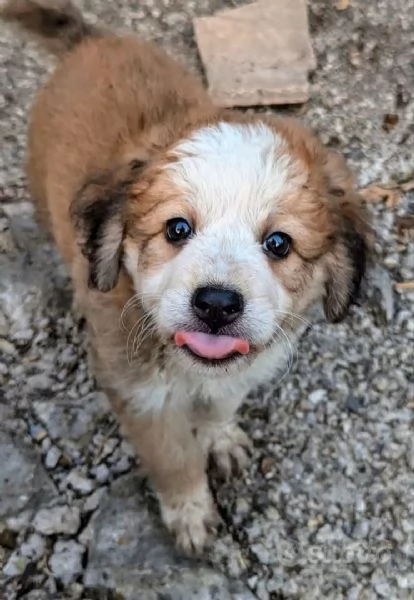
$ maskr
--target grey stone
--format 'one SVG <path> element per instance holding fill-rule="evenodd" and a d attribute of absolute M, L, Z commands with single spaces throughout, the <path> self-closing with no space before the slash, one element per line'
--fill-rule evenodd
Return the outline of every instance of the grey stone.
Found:
<path fill-rule="evenodd" d="M 0 430 L 0 454 L 1 458 L 0 479 L 0 518 L 5 518 L 16 516 L 23 511 L 34 511 L 42 504 L 48 502 L 56 496 L 56 488 L 41 464 L 40 458 L 32 448 L 24 444 L 17 438 L 5 432 Z"/>
<path fill-rule="evenodd" d="M 228 579 L 225 575 L 210 568 L 201 562 L 191 561 L 178 555 L 167 533 L 157 518 L 149 510 L 142 497 L 143 489 L 141 480 L 135 476 L 125 476 L 114 483 L 91 522 L 91 539 L 88 551 L 88 564 L 84 579 L 85 587 L 116 590 L 126 600 L 136 600 L 137 590 L 140 590 L 140 598 L 147 600 L 156 600 L 163 596 L 175 600 L 186 600 L 190 598 L 197 600 L 212 600 L 216 598 L 223 600 L 253 600 L 254 596 L 241 583 Z"/>
<path fill-rule="evenodd" d="M 53 553 L 49 561 L 49 566 L 54 576 L 65 585 L 73 582 L 81 573 L 83 569 L 82 564 L 82 558 L 85 551 L 83 546 L 72 540 L 66 541 L 57 541 L 53 549 Z"/>
<path fill-rule="evenodd" d="M 7 340 L 5 339 L 0 339 L 0 351 L 1 355 L 13 355 L 16 351 L 14 345 Z"/>
<path fill-rule="evenodd" d="M 318 389 L 316 390 L 315 390 L 309 394 L 309 401 L 313 404 L 317 404 L 326 398 L 326 390 L 322 389 Z"/>
<path fill-rule="evenodd" d="M 78 492 L 82 494 L 88 494 L 92 492 L 95 486 L 94 481 L 88 478 L 78 470 L 74 469 L 70 473 L 66 480 L 66 484 Z"/>
<path fill-rule="evenodd" d="M 414 590 L 414 573 L 409 573 L 411 574 L 397 576 L 397 580 L 398 586 L 401 589 Z"/>
<path fill-rule="evenodd" d="M 62 454 L 60 450 L 60 449 L 55 446 L 51 446 L 48 450 L 45 459 L 45 464 L 46 468 L 50 469 L 54 469 L 58 463 L 59 460 Z"/>
<path fill-rule="evenodd" d="M 45 539 L 35 533 L 29 536 L 25 542 L 11 554 L 3 569 L 3 572 L 6 577 L 16 577 L 22 575 L 30 563 L 34 563 L 40 559 L 44 555 L 46 548 Z"/>
<path fill-rule="evenodd" d="M 108 410 L 108 403 L 105 394 L 94 392 L 79 400 L 72 401 L 66 398 L 53 399 L 49 400 L 37 400 L 33 402 L 33 407 L 36 415 L 46 427 L 51 438 L 61 438 L 79 440 L 85 437 L 89 437 L 93 423 L 107 414 Z"/>
<path fill-rule="evenodd" d="M 29 378 L 28 382 L 28 386 L 33 388 L 37 390 L 47 390 L 51 389 L 52 384 L 52 380 L 46 375 L 42 374 L 37 374 Z"/>
<path fill-rule="evenodd" d="M 31 561 L 37 561 L 44 555 L 46 547 L 46 543 L 44 538 L 40 535 L 36 533 L 31 533 L 26 541 L 21 544 L 20 550 L 21 554 L 26 557 Z"/>
<path fill-rule="evenodd" d="M 101 464 L 91 470 L 92 473 L 96 479 L 99 483 L 105 483 L 108 479 L 110 474 L 109 471 L 108 467 L 103 463 Z"/>
<path fill-rule="evenodd" d="M 33 522 L 33 527 L 40 533 L 45 535 L 64 534 L 75 534 L 79 530 L 80 524 L 80 511 L 76 506 L 59 505 L 40 509 L 34 517 Z"/>
<path fill-rule="evenodd" d="M 374 269 L 371 272 L 371 284 L 377 304 L 378 308 L 381 312 L 384 320 L 387 323 L 391 322 L 394 317 L 395 309 L 395 303 L 392 279 L 389 272 L 380 265 L 376 265 Z"/>
<path fill-rule="evenodd" d="M 11 555 L 6 563 L 3 568 L 3 573 L 6 577 L 10 577 L 12 578 L 23 574 L 29 562 L 28 558 L 24 556 L 21 556 L 20 552 L 16 551 L 11 554 Z"/>
<path fill-rule="evenodd" d="M 96 510 L 100 503 L 102 498 L 106 492 L 106 488 L 98 488 L 87 498 L 85 502 L 83 507 L 83 511 L 88 512 Z"/>

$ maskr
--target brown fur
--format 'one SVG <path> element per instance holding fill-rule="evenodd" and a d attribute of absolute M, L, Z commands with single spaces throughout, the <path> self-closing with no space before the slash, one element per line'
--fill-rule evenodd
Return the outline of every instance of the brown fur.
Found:
<path fill-rule="evenodd" d="M 30 119 L 27 169 L 31 193 L 40 219 L 50 229 L 65 260 L 71 267 L 76 296 L 88 323 L 94 365 L 99 383 L 107 390 L 126 433 L 136 445 L 162 501 L 164 517 L 184 548 L 204 544 L 201 532 L 198 543 L 183 521 L 169 522 L 168 514 L 176 514 L 182 502 L 194 495 L 193 509 L 195 513 L 205 485 L 205 459 L 193 437 L 190 423 L 184 423 L 168 408 L 158 418 L 138 414 L 132 399 L 137 365 L 129 360 L 130 334 L 144 316 L 141 304 L 133 302 L 133 282 L 122 267 L 121 255 L 125 248 L 139 248 L 140 269 L 154 270 L 180 250 L 166 243 L 161 225 L 177 209 L 192 222 L 198 220 L 169 180 L 160 175 L 160 166 L 170 159 L 164 153 L 174 142 L 187 136 L 195 128 L 222 120 L 240 123 L 255 122 L 258 118 L 215 108 L 198 80 L 156 47 L 127 36 L 120 38 L 87 25 L 73 5 L 65 0 L 12 0 L 2 9 L 2 16 L 41 36 L 50 49 L 64 56 L 53 75 L 38 95 Z M 290 151 L 308 174 L 299 205 L 297 196 L 287 197 L 271 219 L 258 225 L 263 235 L 280 227 L 294 238 L 293 253 L 286 262 L 275 262 L 272 267 L 291 293 L 301 297 L 315 268 L 327 267 L 325 311 L 331 321 L 342 319 L 357 289 L 364 269 L 366 223 L 343 159 L 327 152 L 303 127 L 290 120 L 260 118 L 285 137 Z M 139 364 L 141 374 L 164 373 L 163 346 L 149 337 L 140 345 Z M 214 510 L 209 506 L 207 512 L 212 521 Z M 126 327 L 118 328 L 121 314 Z"/>

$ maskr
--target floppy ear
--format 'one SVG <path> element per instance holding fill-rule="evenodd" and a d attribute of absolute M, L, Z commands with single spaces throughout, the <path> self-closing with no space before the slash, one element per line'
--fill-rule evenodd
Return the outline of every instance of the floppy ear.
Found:
<path fill-rule="evenodd" d="M 140 172 L 146 163 L 135 160 L 126 165 L 99 174 L 87 180 L 75 197 L 71 206 L 70 213 L 78 234 L 82 253 L 89 260 L 89 286 L 104 292 L 110 291 L 117 283 L 122 257 L 122 242 L 124 237 L 125 221 L 125 205 L 131 191 L 132 184 L 136 182 Z"/>
<path fill-rule="evenodd" d="M 328 276 L 325 286 L 324 310 L 328 321 L 335 323 L 344 319 L 350 306 L 357 299 L 362 279 L 365 272 L 367 259 L 369 238 L 371 233 L 366 212 L 362 203 L 362 199 L 355 190 L 352 176 L 343 158 L 335 152 L 329 152 L 326 157 L 325 167 L 324 171 L 331 201 L 337 203 L 338 219 L 338 233 L 336 243 L 328 264 Z"/>

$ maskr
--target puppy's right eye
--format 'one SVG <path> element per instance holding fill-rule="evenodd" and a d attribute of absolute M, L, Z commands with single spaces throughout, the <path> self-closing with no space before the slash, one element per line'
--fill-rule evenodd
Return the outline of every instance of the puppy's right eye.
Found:
<path fill-rule="evenodd" d="M 274 258 L 281 259 L 286 258 L 290 251 L 291 239 L 289 235 L 283 232 L 278 231 L 273 233 L 266 238 L 263 243 L 263 248 L 266 253 L 270 255 Z"/>
<path fill-rule="evenodd" d="M 175 244 L 183 242 L 191 236 L 193 232 L 189 222 L 182 218 L 175 218 L 167 221 L 166 226 L 166 237 L 169 242 Z"/>

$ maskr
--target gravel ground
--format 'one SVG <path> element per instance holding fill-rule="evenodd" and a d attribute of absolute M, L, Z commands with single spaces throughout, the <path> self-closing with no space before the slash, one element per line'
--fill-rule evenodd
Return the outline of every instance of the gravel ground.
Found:
<path fill-rule="evenodd" d="M 301 343 L 292 370 L 281 383 L 255 392 L 242 407 L 242 422 L 256 443 L 250 470 L 238 481 L 213 483 L 224 525 L 206 561 L 193 562 L 176 555 L 159 523 L 156 504 L 140 474 L 128 444 L 120 439 L 104 395 L 97 391 L 87 369 L 84 332 L 71 313 L 70 284 L 58 257 L 35 226 L 22 172 L 28 106 L 51 65 L 50 59 L 3 27 L 0 32 L 0 273 L 0 599 L 23 599 L 204 600 L 360 599 L 414 599 L 414 390 L 413 379 L 414 345 L 413 291 L 399 291 L 393 284 L 414 279 L 413 231 L 399 227 L 399 216 L 414 212 L 414 191 L 404 193 L 392 207 L 380 203 L 370 206 L 378 239 L 363 302 L 343 324 L 328 327 L 316 313 L 315 323 Z M 342 150 L 355 168 L 361 184 L 403 182 L 414 174 L 414 0 L 351 0 L 348 10 L 337 11 L 331 2 L 310 1 L 312 34 L 319 67 L 312 77 L 312 100 L 295 111 L 318 131 L 325 142 Z M 200 69 L 192 35 L 191 18 L 237 2 L 219 0 L 113 0 L 84 0 L 91 17 L 156 40 L 194 69 Z"/>

